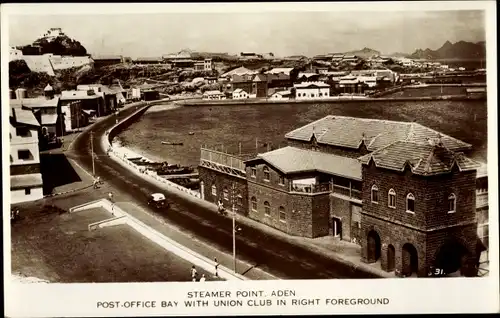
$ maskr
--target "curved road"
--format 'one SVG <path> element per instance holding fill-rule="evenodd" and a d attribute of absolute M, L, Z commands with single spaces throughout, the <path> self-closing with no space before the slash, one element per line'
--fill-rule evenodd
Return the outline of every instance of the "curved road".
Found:
<path fill-rule="evenodd" d="M 96 174 L 118 191 L 129 194 L 135 198 L 136 204 L 153 213 L 162 217 L 165 221 L 193 234 L 198 238 L 220 250 L 232 254 L 232 220 L 169 193 L 169 200 L 172 206 L 167 213 L 161 214 L 157 211 L 152 210 L 145 204 L 148 194 L 156 192 L 167 192 L 131 172 L 107 156 L 99 141 L 105 131 L 114 125 L 116 117 L 110 116 L 94 124 L 92 128 L 94 135 L 94 150 L 98 157 L 95 161 Z M 354 278 L 363 278 L 374 277 L 367 273 L 360 272 L 347 265 L 338 263 L 331 259 L 266 234 L 256 229 L 252 229 L 238 234 L 237 239 L 237 250 L 239 259 L 255 264 L 263 270 L 281 278 L 288 279 Z M 86 130 L 77 137 L 66 155 L 76 161 L 88 171 L 92 171 L 92 165 L 90 143 L 90 131 Z M 136 107 L 132 106 L 121 111 L 119 117 L 122 119 L 135 111 Z"/>

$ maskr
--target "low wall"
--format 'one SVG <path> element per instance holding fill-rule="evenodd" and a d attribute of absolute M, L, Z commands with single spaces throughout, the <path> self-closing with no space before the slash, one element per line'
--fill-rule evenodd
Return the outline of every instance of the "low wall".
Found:
<path fill-rule="evenodd" d="M 411 97 L 403 97 L 387 98 L 383 97 L 375 98 L 371 97 L 361 98 L 357 97 L 349 98 L 351 97 L 320 99 L 298 100 L 274 100 L 256 99 L 238 100 L 196 101 L 179 102 L 178 104 L 182 106 L 231 106 L 254 105 L 262 105 L 260 106 L 273 105 L 306 104 L 320 104 L 343 103 L 372 102 L 383 102 L 406 101 L 424 101 L 447 100 L 474 100 L 482 98 L 471 97 L 464 95 L 446 95 L 442 96 Z M 388 94 L 396 91 L 384 92 L 384 94 Z"/>
<path fill-rule="evenodd" d="M 102 228 L 112 226 L 124 224 L 128 223 L 127 222 L 126 216 L 122 215 L 124 216 L 119 216 L 104 220 L 92 223 L 88 225 L 88 230 L 91 231 L 99 229 L 97 228 Z"/>

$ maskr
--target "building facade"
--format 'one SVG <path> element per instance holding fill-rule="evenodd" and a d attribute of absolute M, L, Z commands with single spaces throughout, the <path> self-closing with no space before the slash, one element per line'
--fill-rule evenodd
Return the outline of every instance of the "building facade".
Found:
<path fill-rule="evenodd" d="M 296 99 L 307 99 L 328 98 L 330 95 L 330 85 L 323 82 L 303 82 L 305 83 L 294 84 L 296 91 Z"/>
<path fill-rule="evenodd" d="M 43 198 L 43 182 L 40 167 L 39 140 L 38 133 L 40 126 L 32 111 L 19 108 L 10 108 L 10 114 L 9 118 L 10 124 L 10 180 L 11 204 L 37 200 Z"/>
<path fill-rule="evenodd" d="M 79 129 L 88 125 L 89 123 L 89 114 L 84 112 L 83 105 L 82 101 L 73 101 L 68 103 L 61 107 L 62 114 L 64 119 L 65 128 L 67 132 L 71 132 Z"/>
<path fill-rule="evenodd" d="M 382 269 L 404 277 L 414 276 L 425 277 L 437 270 L 445 275 L 475 276 L 481 253 L 487 246 L 488 234 L 487 173 L 477 173 L 478 164 L 466 157 L 471 145 L 413 122 L 402 122 L 335 116 L 328 116 L 285 134 L 289 146 L 257 155 L 238 166 L 239 177 L 244 170 L 247 189 L 248 217 L 292 235 L 307 237 L 331 236 L 360 245 L 362 260 L 368 263 L 378 263 Z M 206 168 L 199 178 L 205 183 L 215 178 L 228 180 L 224 168 L 216 172 Z M 211 157 L 211 162 L 227 167 L 218 157 Z M 199 166 L 206 166 L 203 158 Z M 205 200 L 209 193 L 205 188 Z"/>

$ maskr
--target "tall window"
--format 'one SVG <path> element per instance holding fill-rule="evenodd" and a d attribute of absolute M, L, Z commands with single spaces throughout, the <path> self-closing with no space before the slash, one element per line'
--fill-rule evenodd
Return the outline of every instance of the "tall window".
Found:
<path fill-rule="evenodd" d="M 374 203 L 378 203 L 379 199 L 378 194 L 378 187 L 375 185 L 373 185 L 371 189 L 371 202 Z"/>
<path fill-rule="evenodd" d="M 223 190 L 223 196 L 224 200 L 228 201 L 229 199 L 229 192 L 227 188 L 225 187 Z"/>
<path fill-rule="evenodd" d="M 241 206 L 243 203 L 243 198 L 241 194 L 242 193 L 238 193 L 236 199 L 236 204 Z"/>
<path fill-rule="evenodd" d="M 279 221 L 284 222 L 282 223 L 286 223 L 286 215 L 285 208 L 282 206 L 280 206 L 279 209 Z"/>
<path fill-rule="evenodd" d="M 269 169 L 268 167 L 264 167 L 263 169 L 264 175 L 264 180 L 269 181 L 270 179 L 270 174 Z"/>
<path fill-rule="evenodd" d="M 391 208 L 396 208 L 396 192 L 392 189 L 390 189 L 388 193 L 388 206 Z"/>
<path fill-rule="evenodd" d="M 251 208 L 253 211 L 257 211 L 257 201 L 256 197 L 252 197 L 251 200 Z"/>
<path fill-rule="evenodd" d="M 252 178 L 256 178 L 256 169 L 257 168 L 253 167 L 251 169 L 251 176 Z"/>
<path fill-rule="evenodd" d="M 282 176 L 280 176 L 279 179 L 279 183 L 280 185 L 284 185 L 285 183 L 285 178 Z"/>
<path fill-rule="evenodd" d="M 415 211 L 415 198 L 413 194 L 411 193 L 409 193 L 406 198 L 406 211 L 409 212 L 414 213 Z"/>
<path fill-rule="evenodd" d="M 455 194 L 451 193 L 448 197 L 448 213 L 454 213 L 456 210 L 456 198 Z"/>
<path fill-rule="evenodd" d="M 264 204 L 264 213 L 266 216 L 270 216 L 271 212 L 271 210 L 270 205 L 268 201 L 265 201 Z"/>
<path fill-rule="evenodd" d="M 211 191 L 213 196 L 217 196 L 217 189 L 215 184 L 213 185 L 212 186 Z"/>

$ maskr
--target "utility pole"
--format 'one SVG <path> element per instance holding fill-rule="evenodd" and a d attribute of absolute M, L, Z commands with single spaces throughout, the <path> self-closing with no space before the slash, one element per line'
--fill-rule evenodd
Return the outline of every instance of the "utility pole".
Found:
<path fill-rule="evenodd" d="M 235 274 L 236 272 L 236 235 L 235 216 L 236 212 L 235 201 L 235 187 L 233 182 L 232 189 L 232 219 L 233 239 L 233 267 Z"/>
<path fill-rule="evenodd" d="M 94 159 L 93 142 L 93 133 L 91 130 L 90 134 L 91 138 L 91 151 L 92 161 L 93 177 L 95 177 L 95 166 Z"/>

